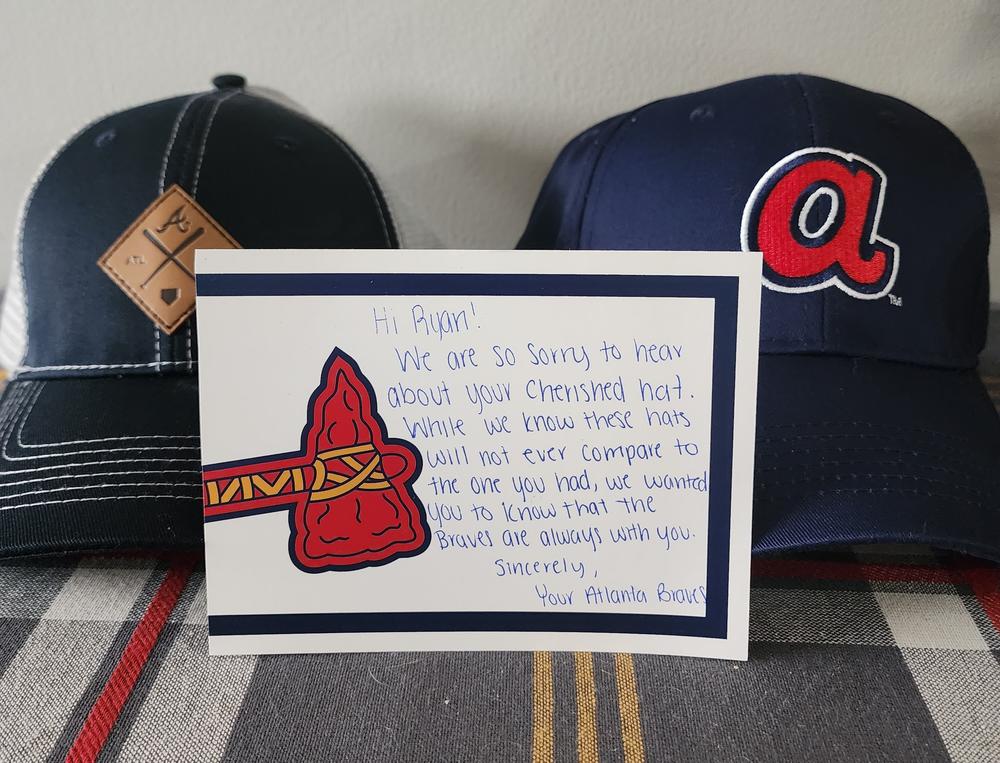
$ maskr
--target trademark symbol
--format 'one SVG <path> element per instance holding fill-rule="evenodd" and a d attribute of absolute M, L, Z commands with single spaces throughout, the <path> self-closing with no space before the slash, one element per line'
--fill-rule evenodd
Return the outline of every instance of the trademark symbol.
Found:
<path fill-rule="evenodd" d="M 898 307 L 901 307 L 903 303 L 902 298 L 893 294 L 889 294 L 888 297 L 891 305 Z"/>

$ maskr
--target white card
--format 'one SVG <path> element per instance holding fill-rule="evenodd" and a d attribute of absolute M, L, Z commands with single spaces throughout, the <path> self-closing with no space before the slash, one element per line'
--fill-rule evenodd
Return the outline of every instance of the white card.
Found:
<path fill-rule="evenodd" d="M 210 646 L 212 654 L 424 650 L 533 650 L 642 652 L 747 659 L 750 541 L 761 261 L 757 254 L 636 252 L 201 251 L 198 256 L 198 330 Z"/>

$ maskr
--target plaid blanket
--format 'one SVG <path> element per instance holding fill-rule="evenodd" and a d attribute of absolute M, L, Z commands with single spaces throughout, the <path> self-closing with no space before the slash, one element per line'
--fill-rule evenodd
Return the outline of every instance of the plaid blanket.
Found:
<path fill-rule="evenodd" d="M 751 616 L 751 660 L 745 664 L 691 658 L 573 653 L 442 653 L 208 657 L 204 573 L 199 559 L 93 556 L 78 559 L 6 561 L 0 569 L 0 760 L 22 762 L 48 759 L 150 761 L 324 761 L 431 760 L 435 761 L 884 760 L 1000 761 L 1000 567 L 925 550 L 862 548 L 755 561 Z"/>
<path fill-rule="evenodd" d="M 543 653 L 437 653 L 208 657 L 204 570 L 198 557 L 101 556 L 0 562 L 0 761 L 356 761 L 736 761 L 781 760 L 1000 762 L 1000 566 L 917 548 L 865 547 L 756 560 L 753 569 L 749 663 L 623 654 Z M 1000 399 L 1000 376 L 984 377 L 995 400 Z"/>

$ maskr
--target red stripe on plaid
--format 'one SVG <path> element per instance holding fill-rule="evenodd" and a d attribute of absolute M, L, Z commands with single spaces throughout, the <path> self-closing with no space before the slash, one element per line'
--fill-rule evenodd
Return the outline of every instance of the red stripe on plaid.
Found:
<path fill-rule="evenodd" d="M 185 558 L 177 561 L 172 565 L 135 629 L 119 660 L 94 704 L 66 757 L 67 763 L 82 763 L 94 761 L 102 749 L 159 637 L 165 624 L 189 578 L 196 560 Z"/>
<path fill-rule="evenodd" d="M 946 568 L 917 565 L 887 564 L 868 564 L 850 561 L 835 561 L 784 559 L 755 559 L 752 564 L 752 575 L 760 577 L 814 579 L 838 581 L 865 582 L 871 581 L 886 582 L 916 582 L 954 584 L 962 579 L 960 573 Z"/>
<path fill-rule="evenodd" d="M 977 598 L 981 606 L 996 630 L 1000 634 L 1000 568 L 974 568 L 966 571 L 965 577 Z"/>

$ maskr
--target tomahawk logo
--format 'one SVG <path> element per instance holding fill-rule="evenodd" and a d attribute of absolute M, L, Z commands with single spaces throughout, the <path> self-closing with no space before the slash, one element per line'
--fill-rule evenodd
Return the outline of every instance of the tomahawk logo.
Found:
<path fill-rule="evenodd" d="M 421 471 L 422 457 L 410 441 L 387 437 L 385 423 L 378 414 L 374 390 L 353 359 L 336 347 L 327 361 L 319 384 L 309 402 L 299 452 L 262 456 L 235 463 L 205 466 L 203 488 L 206 522 L 277 511 L 289 511 L 290 538 L 287 545 L 292 563 L 306 573 L 355 569 L 386 564 L 400 558 L 418 555 L 428 547 L 430 536 L 424 506 L 411 487 Z"/>
<path fill-rule="evenodd" d="M 856 299 L 877 299 L 889 293 L 897 275 L 900 250 L 895 243 L 879 235 L 879 224 L 887 182 L 885 174 L 874 164 L 859 156 L 829 148 L 810 148 L 794 152 L 773 165 L 757 184 L 746 203 L 742 219 L 741 242 L 743 251 L 762 251 L 764 263 L 764 283 L 769 289 L 793 293 L 819 290 L 833 285 Z"/>

